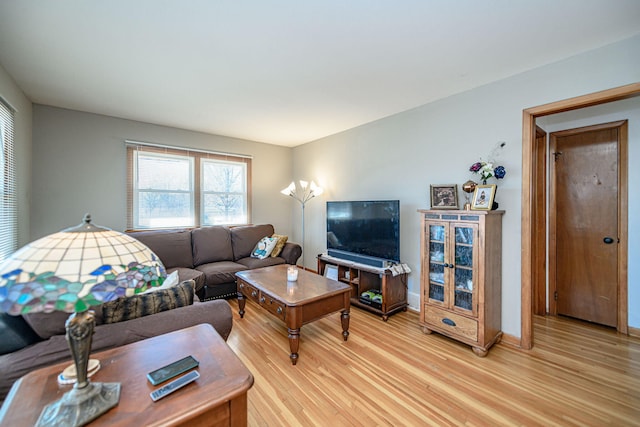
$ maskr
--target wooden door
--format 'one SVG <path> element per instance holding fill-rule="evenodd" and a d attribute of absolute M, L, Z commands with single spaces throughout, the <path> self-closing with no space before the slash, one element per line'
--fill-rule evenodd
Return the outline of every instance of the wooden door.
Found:
<path fill-rule="evenodd" d="M 609 326 L 616 327 L 618 314 L 618 254 L 619 142 L 619 126 L 598 125 L 580 129 L 558 132 L 551 134 L 552 214 L 555 225 L 555 233 L 551 241 L 555 243 L 555 293 L 556 313 Z"/>

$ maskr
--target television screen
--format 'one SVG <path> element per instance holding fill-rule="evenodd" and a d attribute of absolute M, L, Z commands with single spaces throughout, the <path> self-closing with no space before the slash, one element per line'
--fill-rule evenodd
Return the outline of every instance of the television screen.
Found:
<path fill-rule="evenodd" d="M 400 227 L 399 222 L 399 200 L 390 200 L 386 201 L 327 201 L 327 249 L 341 251 L 399 262 L 400 258 L 399 249 Z"/>

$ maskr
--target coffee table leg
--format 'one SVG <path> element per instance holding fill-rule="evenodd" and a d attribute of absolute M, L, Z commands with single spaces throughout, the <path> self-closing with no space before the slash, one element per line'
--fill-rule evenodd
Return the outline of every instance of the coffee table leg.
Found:
<path fill-rule="evenodd" d="M 244 295 L 240 292 L 238 292 L 238 298 L 239 314 L 242 319 L 245 313 L 245 307 L 246 301 Z"/>
<path fill-rule="evenodd" d="M 298 359 L 299 339 L 300 332 L 300 328 L 294 329 L 288 327 L 288 335 L 290 346 L 290 352 L 291 350 L 290 358 L 293 365 L 296 365 Z"/>
<path fill-rule="evenodd" d="M 349 310 L 345 310 L 341 312 L 341 322 L 343 331 L 342 336 L 343 334 L 344 341 L 347 341 L 349 334 L 349 330 L 350 312 Z"/>

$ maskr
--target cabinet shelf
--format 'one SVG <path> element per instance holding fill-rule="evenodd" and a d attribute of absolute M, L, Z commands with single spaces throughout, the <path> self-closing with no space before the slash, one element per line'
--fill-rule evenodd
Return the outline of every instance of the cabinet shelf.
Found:
<path fill-rule="evenodd" d="M 317 259 L 318 269 L 318 274 L 324 275 L 327 265 L 337 266 L 339 281 L 350 284 L 351 288 L 351 305 L 367 310 L 381 316 L 383 320 L 387 321 L 389 316 L 397 312 L 407 310 L 407 276 L 406 272 L 393 277 L 391 270 L 366 266 L 319 255 Z M 359 299 L 362 293 L 371 290 L 380 292 L 382 296 L 382 303 L 368 301 L 364 302 Z"/>

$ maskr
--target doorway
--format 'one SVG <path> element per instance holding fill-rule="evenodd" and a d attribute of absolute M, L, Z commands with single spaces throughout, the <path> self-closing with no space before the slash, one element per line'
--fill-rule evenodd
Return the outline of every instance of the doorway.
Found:
<path fill-rule="evenodd" d="M 535 226 L 539 221 L 539 213 L 536 213 L 535 202 L 541 195 L 536 187 L 535 176 L 536 164 L 536 118 L 567 111 L 574 110 L 640 96 L 640 83 L 634 83 L 628 85 L 552 103 L 530 108 L 523 110 L 523 136 L 522 159 L 523 178 L 522 187 L 522 222 L 521 293 L 521 333 L 520 346 L 524 349 L 531 349 L 533 345 L 533 284 L 541 282 L 540 277 L 546 273 L 537 268 L 536 263 L 540 255 L 546 253 L 546 243 L 542 243 L 537 239 Z M 624 214 L 619 215 L 620 239 L 618 258 L 622 266 L 618 273 L 618 283 L 626 288 L 627 244 L 627 232 L 626 199 L 621 201 L 624 206 Z M 627 319 L 618 319 L 618 332 L 628 334 Z M 626 307 L 628 302 L 621 295 L 617 304 Z M 623 175 L 621 184 L 627 185 L 627 177 Z M 626 196 L 626 187 L 622 194 Z"/>
<path fill-rule="evenodd" d="M 618 307 L 619 295 L 626 294 L 627 289 L 619 287 L 618 276 L 619 262 L 618 258 L 619 232 L 618 222 L 621 196 L 619 178 L 628 161 L 620 155 L 626 152 L 627 141 L 621 139 L 627 132 L 627 121 L 617 122 L 555 132 L 550 134 L 549 151 L 550 190 L 549 231 L 549 314 L 562 315 L 615 328 L 618 326 L 618 318 L 626 318 L 626 307 Z M 617 315 L 620 308 L 624 311 L 624 315 Z"/>

